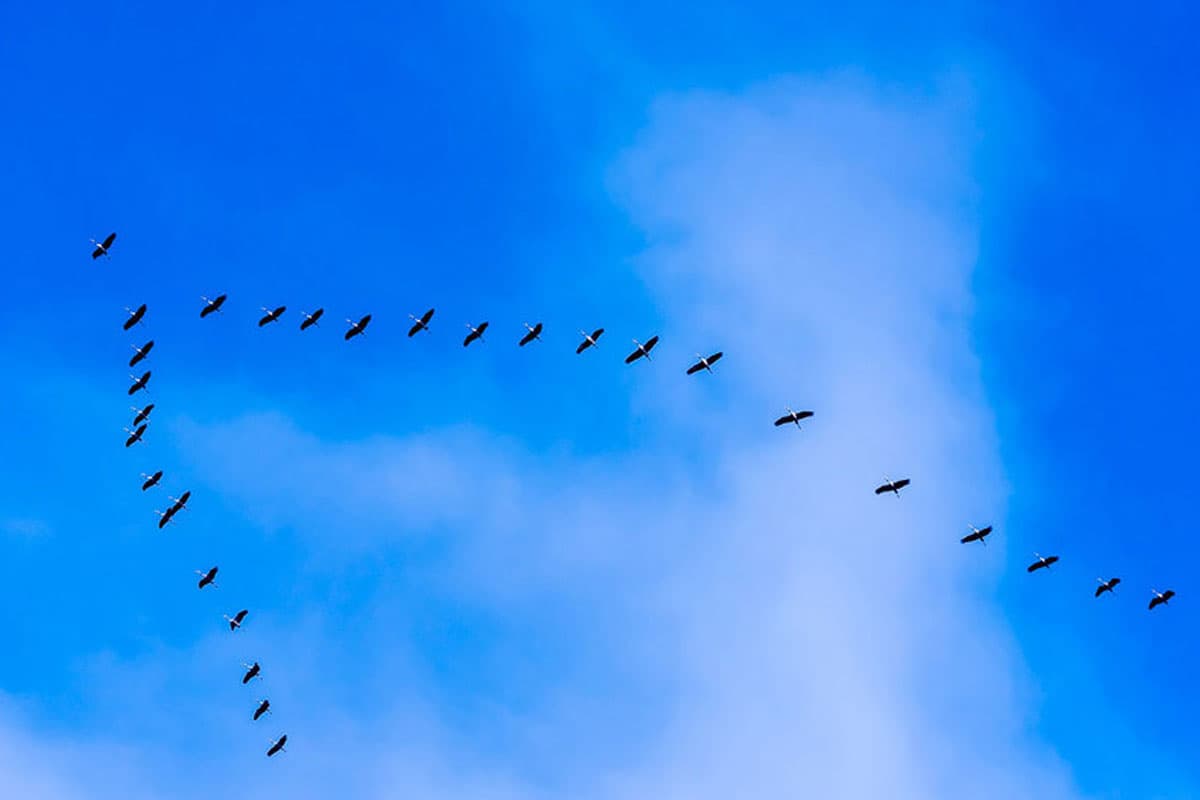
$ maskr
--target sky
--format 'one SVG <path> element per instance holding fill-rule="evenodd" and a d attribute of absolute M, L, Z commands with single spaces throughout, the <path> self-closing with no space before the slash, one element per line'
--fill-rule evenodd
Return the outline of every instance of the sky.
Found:
<path fill-rule="evenodd" d="M 784 796 L 943 798 L 1188 798 L 1200 795 L 1193 675 L 1200 663 L 1191 599 L 1200 553 L 1191 535 L 1191 295 L 1197 164 L 1196 12 L 1182 3 L 1110 5 L 709 2 L 473 4 L 263 3 L 231 13 L 226 3 L 17 6 L 0 10 L 0 68 L 8 77 L 1 205 L 7 228 L 0 357 L 8 429 L 0 494 L 0 796 L 42 800 L 269 795 L 494 799 Z M 125 449 L 131 348 L 153 338 L 146 441 Z M 161 532 L 154 512 L 186 488 L 189 508 Z M 652 360 L 624 365 L 633 340 L 659 334 Z M 684 375 L 697 353 L 725 352 L 712 374 Z M 788 407 L 814 410 L 800 430 L 770 425 Z M 871 494 L 885 476 L 914 480 L 899 498 Z M 111 258 L 91 260 L 89 240 L 117 231 Z M 432 307 L 431 331 L 407 338 L 408 316 Z M 958 544 L 971 525 L 995 525 L 987 546 Z M 365 337 L 344 342 L 345 320 L 374 315 Z M 606 328 L 597 348 L 576 356 L 580 329 Z M 523 322 L 544 321 L 543 340 L 518 349 Z M 201 296 L 229 295 L 223 312 L 200 320 Z M 486 340 L 463 349 L 466 326 L 488 320 Z M 125 309 L 145 302 L 145 324 L 124 332 Z M 197 591 L 195 571 L 216 565 L 218 587 Z M 288 306 L 279 323 L 258 329 L 261 307 Z M 325 307 L 321 326 L 299 332 L 300 312 Z M 1113 596 L 1093 598 L 1097 577 L 1123 579 Z M 1062 557 L 1049 571 L 1025 572 L 1036 553 Z M 245 627 L 231 634 L 221 616 L 249 608 Z M 160 469 L 163 485 L 142 493 L 140 473 Z M 242 664 L 255 661 L 264 679 L 241 686 Z M 1152 588 L 1180 594 L 1150 613 Z M 285 732 L 288 752 L 267 760 L 266 747 Z M 262 697 L 274 713 L 250 721 Z"/>

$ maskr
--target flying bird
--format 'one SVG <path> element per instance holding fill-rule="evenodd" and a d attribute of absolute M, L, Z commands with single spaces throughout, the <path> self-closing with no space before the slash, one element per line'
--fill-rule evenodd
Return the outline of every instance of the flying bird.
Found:
<path fill-rule="evenodd" d="M 466 325 L 470 331 L 463 341 L 463 346 L 467 347 L 474 341 L 483 339 L 483 335 L 489 325 L 488 320 L 480 323 L 477 327 L 469 324 Z"/>
<path fill-rule="evenodd" d="M 281 751 L 287 752 L 284 750 L 288 737 L 285 733 L 272 743 L 270 747 L 267 751 L 267 756 L 270 757 Z"/>
<path fill-rule="evenodd" d="M 576 353 L 580 354 L 591 347 L 595 346 L 605 330 L 604 328 L 597 328 L 590 334 L 582 330 L 578 331 L 585 339 L 577 346 Z"/>
<path fill-rule="evenodd" d="M 286 310 L 287 306 L 279 306 L 272 310 L 265 307 L 260 308 L 264 312 L 264 316 L 259 319 L 258 323 L 258 327 L 262 327 L 279 319 Z"/>
<path fill-rule="evenodd" d="M 317 308 L 314 312 L 303 314 L 304 318 L 300 325 L 300 330 L 305 330 L 314 325 L 317 325 L 319 320 L 324 313 L 324 308 Z"/>
<path fill-rule="evenodd" d="M 896 481 L 892 481 L 885 477 L 885 482 L 874 490 L 875 495 L 880 495 L 890 491 L 894 493 L 898 498 L 899 490 L 907 486 L 911 483 L 910 479 L 905 478 Z"/>
<path fill-rule="evenodd" d="M 229 627 L 231 631 L 235 631 L 239 629 L 248 613 L 247 608 L 239 611 L 232 617 L 223 614 L 225 620 L 229 623 Z"/>
<path fill-rule="evenodd" d="M 181 510 L 185 510 L 185 506 L 190 498 L 191 494 L 190 490 L 186 490 L 179 498 L 168 496 L 173 502 L 173 505 L 170 510 L 174 514 Z"/>
<path fill-rule="evenodd" d="M 155 344 L 154 340 L 150 340 L 140 347 L 134 347 L 135 353 L 131 358 L 129 362 L 129 367 L 134 367 L 148 356 Z"/>
<path fill-rule="evenodd" d="M 260 677 L 261 667 L 257 661 L 250 665 L 242 664 L 246 671 L 241 681 L 243 685 L 247 684 L 254 679 Z"/>
<path fill-rule="evenodd" d="M 134 430 L 127 428 L 124 429 L 129 435 L 125 442 L 125 447 L 127 448 L 141 441 L 144 434 L 147 428 L 147 424 L 143 423 Z"/>
<path fill-rule="evenodd" d="M 799 428 L 800 421 L 813 416 L 813 412 L 807 410 L 798 412 L 788 408 L 788 413 L 775 420 L 774 426 L 778 427 L 789 424 L 794 424 Z"/>
<path fill-rule="evenodd" d="M 146 389 L 149 380 L 151 376 L 151 371 L 146 371 L 140 378 L 131 375 L 130 378 L 134 381 L 128 390 L 128 395 L 132 396 L 139 391 Z"/>
<path fill-rule="evenodd" d="M 409 338 L 414 336 L 419 332 L 423 330 L 428 331 L 428 324 L 432 318 L 435 312 L 435 308 L 429 308 L 419 319 L 410 313 L 408 316 L 414 323 L 407 333 Z"/>
<path fill-rule="evenodd" d="M 89 240 L 95 247 L 91 255 L 92 259 L 94 260 L 100 257 L 109 255 L 109 250 L 113 244 L 117 234 L 114 232 L 108 235 L 103 241 L 99 242 L 93 239 Z"/>
<path fill-rule="evenodd" d="M 195 571 L 195 574 L 200 575 L 201 577 L 197 585 L 201 590 L 207 586 L 211 585 L 215 587 L 215 578 L 218 572 L 218 566 L 214 566 L 206 571 Z"/>
<path fill-rule="evenodd" d="M 1165 605 L 1175 596 L 1175 592 L 1169 589 L 1161 593 L 1152 589 L 1154 595 L 1149 604 L 1148 608 L 1152 610 L 1159 605 Z"/>
<path fill-rule="evenodd" d="M 650 361 L 650 353 L 659 341 L 659 335 L 654 335 L 644 343 L 639 342 L 637 339 L 633 339 L 636 349 L 627 356 L 625 360 L 625 364 L 631 364 L 643 357 Z"/>
<path fill-rule="evenodd" d="M 131 407 L 131 409 L 137 413 L 132 423 L 135 427 L 136 426 L 147 420 L 150 414 L 155 407 L 155 403 L 150 403 L 141 409 L 137 409 L 136 407 Z"/>
<path fill-rule="evenodd" d="M 172 505 L 166 512 L 156 510 L 156 512 L 160 517 L 158 527 L 160 530 L 170 523 L 173 518 L 179 509 Z"/>
<path fill-rule="evenodd" d="M 147 310 L 147 305 L 143 303 L 136 309 L 132 310 L 126 307 L 128 317 L 123 325 L 123 329 L 127 331 L 140 322 L 144 316 Z"/>
<path fill-rule="evenodd" d="M 986 537 L 990 535 L 993 530 L 993 526 L 989 525 L 981 529 L 971 526 L 972 532 L 959 540 L 964 544 L 978 541 L 986 546 Z"/>
<path fill-rule="evenodd" d="M 1113 577 L 1107 580 L 1100 578 L 1097 579 L 1100 585 L 1096 589 L 1094 595 L 1097 599 L 1106 592 L 1114 592 L 1116 586 L 1121 583 L 1121 578 L 1117 577 Z"/>
<path fill-rule="evenodd" d="M 519 342 L 519 346 L 523 347 L 536 339 L 540 341 L 540 334 L 543 329 L 543 324 L 539 322 L 532 326 L 526 322 L 522 323 L 528 332 L 523 336 Z"/>
<path fill-rule="evenodd" d="M 146 473 L 141 473 L 141 475 L 144 479 L 142 486 L 142 491 L 145 491 L 157 485 L 163 476 L 163 470 L 159 470 L 151 475 L 147 475 Z"/>
<path fill-rule="evenodd" d="M 1047 569 L 1053 564 L 1059 561 L 1059 557 L 1055 555 L 1047 557 L 1043 557 L 1039 554 L 1035 553 L 1038 559 L 1027 567 L 1027 572 L 1032 573 L 1044 568 Z"/>
<path fill-rule="evenodd" d="M 227 294 L 222 294 L 211 300 L 204 296 L 200 297 L 205 304 L 200 313 L 200 317 L 203 318 L 215 312 L 220 311 L 227 298 Z"/>
<path fill-rule="evenodd" d="M 723 357 L 723 352 L 719 351 L 707 357 L 703 357 L 698 353 L 696 354 L 698 361 L 687 369 L 687 374 L 691 375 L 703 370 L 712 373 L 711 366 Z"/>
<path fill-rule="evenodd" d="M 370 313 L 361 318 L 357 323 L 349 319 L 346 320 L 351 326 L 344 335 L 344 339 L 348 341 L 357 336 L 364 334 L 367 326 L 370 322 L 372 317 Z"/>
<path fill-rule="evenodd" d="M 259 720 L 262 716 L 270 711 L 270 703 L 268 699 L 263 699 L 254 711 L 253 718 L 254 721 Z"/>

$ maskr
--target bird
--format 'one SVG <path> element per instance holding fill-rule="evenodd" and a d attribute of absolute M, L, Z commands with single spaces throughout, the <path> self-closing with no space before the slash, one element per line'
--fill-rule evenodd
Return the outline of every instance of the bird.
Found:
<path fill-rule="evenodd" d="M 303 313 L 304 319 L 300 325 L 300 330 L 305 330 L 314 325 L 317 325 L 319 320 L 324 313 L 324 308 L 318 308 L 310 313 Z"/>
<path fill-rule="evenodd" d="M 463 346 L 466 347 L 476 340 L 483 340 L 483 335 L 489 325 L 489 321 L 483 321 L 478 326 L 466 325 L 470 331 L 463 341 Z"/>
<path fill-rule="evenodd" d="M 410 313 L 408 316 L 414 323 L 407 333 L 409 338 L 414 336 L 419 332 L 423 330 L 428 331 L 428 324 L 432 318 L 435 312 L 435 308 L 429 308 L 419 319 Z"/>
<path fill-rule="evenodd" d="M 1152 589 L 1154 595 L 1149 604 L 1148 608 L 1152 610 L 1159 605 L 1165 605 L 1175 596 L 1175 592 L 1169 589 L 1163 592 Z"/>
<path fill-rule="evenodd" d="M 151 371 L 147 371 L 139 378 L 132 375 L 129 377 L 134 381 L 128 390 L 128 395 L 132 396 L 139 391 L 146 389 L 149 380 L 151 376 Z"/>
<path fill-rule="evenodd" d="M 225 620 L 229 623 L 229 627 L 231 631 L 235 631 L 239 629 L 241 625 L 248 613 L 248 609 L 242 609 L 236 613 L 233 617 L 223 615 Z"/>
<path fill-rule="evenodd" d="M 367 314 L 361 318 L 357 323 L 349 319 L 346 320 L 351 326 L 344 335 L 344 339 L 348 341 L 357 336 L 364 334 L 367 326 L 370 322 L 372 318 L 372 314 Z"/>
<path fill-rule="evenodd" d="M 132 423 L 135 427 L 136 426 L 147 420 L 150 414 L 155 407 L 155 403 L 150 403 L 138 410 L 135 406 L 130 408 L 137 413 Z"/>
<path fill-rule="evenodd" d="M 527 333 L 523 336 L 519 342 L 519 346 L 523 347 L 536 339 L 540 341 L 540 334 L 543 330 L 543 326 L 542 322 L 538 322 L 531 327 L 526 321 L 522 324 L 527 329 Z"/>
<path fill-rule="evenodd" d="M 981 529 L 971 526 L 972 532 L 959 540 L 964 544 L 978 541 L 986 546 L 986 537 L 990 535 L 993 530 L 993 526 L 988 525 Z"/>
<path fill-rule="evenodd" d="M 242 665 L 246 670 L 241 681 L 243 685 L 247 684 L 254 679 L 260 677 L 261 667 L 257 661 L 250 665 L 243 664 Z"/>
<path fill-rule="evenodd" d="M 163 470 L 159 470 L 151 475 L 147 475 L 146 473 L 141 473 L 141 475 L 144 479 L 142 486 L 142 491 L 145 491 L 157 485 L 163 476 Z"/>
<path fill-rule="evenodd" d="M 874 490 L 875 495 L 880 495 L 888 491 L 893 492 L 898 498 L 899 494 L 899 490 L 907 486 L 912 482 L 908 478 L 892 481 L 889 478 L 885 477 L 885 482 Z"/>
<path fill-rule="evenodd" d="M 270 757 L 281 751 L 285 751 L 284 749 L 288 738 L 285 733 L 272 743 L 270 747 L 267 751 L 267 756 Z"/>
<path fill-rule="evenodd" d="M 124 429 L 129 435 L 125 442 L 125 447 L 127 448 L 141 441 L 144 434 L 147 428 L 147 424 L 143 423 L 134 430 L 127 428 Z"/>
<path fill-rule="evenodd" d="M 813 411 L 793 411 L 791 408 L 787 408 L 788 413 L 775 420 L 774 426 L 779 427 L 788 424 L 794 424 L 799 428 L 799 422 L 813 416 Z"/>
<path fill-rule="evenodd" d="M 262 306 L 261 309 L 264 313 L 263 317 L 258 320 L 258 327 L 262 327 L 272 322 L 277 321 L 282 314 L 286 311 L 287 306 L 279 306 L 272 310 Z"/>
<path fill-rule="evenodd" d="M 711 365 L 714 364 L 723 357 L 723 352 L 719 351 L 707 357 L 703 357 L 698 353 L 696 354 L 698 361 L 687 369 L 687 374 L 691 375 L 703 370 L 711 372 Z"/>
<path fill-rule="evenodd" d="M 211 585 L 215 587 L 215 578 L 218 572 L 218 566 L 214 566 L 206 571 L 195 571 L 195 574 L 200 575 L 201 577 L 197 585 L 201 590 L 207 586 Z"/>
<path fill-rule="evenodd" d="M 1038 559 L 1027 567 L 1027 572 L 1032 573 L 1040 569 L 1046 568 L 1047 569 L 1059 560 L 1058 556 L 1054 555 L 1047 557 L 1043 557 L 1039 554 L 1035 553 Z"/>
<path fill-rule="evenodd" d="M 270 703 L 268 699 L 263 699 L 256 708 L 253 714 L 253 720 L 255 721 L 259 720 L 262 716 L 270 711 Z"/>
<path fill-rule="evenodd" d="M 94 260 L 100 257 L 109 255 L 109 250 L 113 244 L 117 234 L 114 232 L 108 235 L 104 240 L 99 242 L 93 239 L 89 240 L 95 247 L 91 255 L 92 259 Z"/>
<path fill-rule="evenodd" d="M 126 306 L 128 317 L 123 325 L 123 329 L 127 331 L 139 323 L 147 312 L 147 306 L 144 302 L 136 309 L 131 310 Z"/>
<path fill-rule="evenodd" d="M 577 346 L 576 353 L 580 354 L 591 347 L 595 346 L 605 330 L 604 328 L 597 328 L 590 334 L 582 330 L 578 331 L 585 339 Z"/>
<path fill-rule="evenodd" d="M 1113 577 L 1106 580 L 1099 578 L 1097 579 L 1100 585 L 1096 589 L 1094 595 L 1097 599 L 1106 592 L 1114 592 L 1116 586 L 1121 583 L 1121 578 L 1117 577 Z"/>
<path fill-rule="evenodd" d="M 170 506 L 166 512 L 156 510 L 156 512 L 160 517 L 158 527 L 160 530 L 170 523 L 178 510 L 175 506 Z"/>
<path fill-rule="evenodd" d="M 650 353 L 659 341 L 659 335 L 654 335 L 644 343 L 639 342 L 636 338 L 632 340 L 637 348 L 627 356 L 625 360 L 625 364 L 631 364 L 643 357 L 650 361 Z"/>
<path fill-rule="evenodd" d="M 148 356 L 155 344 L 154 340 L 150 340 L 140 347 L 134 347 L 135 353 L 131 358 L 129 362 L 129 367 L 134 367 Z"/>
<path fill-rule="evenodd" d="M 221 294 L 211 300 L 206 297 L 202 296 L 202 300 L 205 304 L 200 313 L 200 317 L 203 318 L 215 312 L 220 311 L 227 298 L 227 294 Z"/>
<path fill-rule="evenodd" d="M 186 504 L 190 498 L 191 494 L 190 490 L 183 492 L 179 498 L 168 496 L 173 502 L 173 506 L 169 509 L 172 514 L 185 509 Z"/>

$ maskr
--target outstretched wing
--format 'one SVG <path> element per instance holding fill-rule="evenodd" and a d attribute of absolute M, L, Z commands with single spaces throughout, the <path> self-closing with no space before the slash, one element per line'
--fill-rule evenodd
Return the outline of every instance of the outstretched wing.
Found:
<path fill-rule="evenodd" d="M 630 364 L 634 362 L 643 356 L 644 352 L 642 348 L 638 348 L 638 349 L 630 353 L 625 359 L 625 363 Z"/>
<path fill-rule="evenodd" d="M 893 484 L 896 489 L 900 489 L 906 487 L 911 483 L 911 479 L 900 479 Z"/>
<path fill-rule="evenodd" d="M 414 323 L 410 328 L 407 335 L 410 338 L 414 336 L 422 329 L 423 325 L 420 323 Z"/>
<path fill-rule="evenodd" d="M 707 361 L 711 365 L 715 363 L 723 358 L 723 351 L 718 351 L 708 357 Z"/>
<path fill-rule="evenodd" d="M 691 375 L 696 373 L 705 368 L 705 364 L 701 361 L 699 361 L 687 369 L 687 374 Z"/>

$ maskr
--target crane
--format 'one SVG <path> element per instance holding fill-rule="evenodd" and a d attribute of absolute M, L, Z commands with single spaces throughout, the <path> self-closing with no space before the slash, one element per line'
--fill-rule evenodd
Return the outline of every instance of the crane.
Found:
<path fill-rule="evenodd" d="M 215 298 L 211 300 L 205 296 L 200 297 L 205 304 L 200 312 L 200 317 L 204 318 L 215 312 L 219 312 L 226 301 L 228 295 L 224 294 L 220 294 Z"/>
<path fill-rule="evenodd" d="M 410 338 L 414 336 L 419 332 L 423 330 L 428 331 L 428 325 L 435 312 L 435 308 L 429 308 L 419 319 L 410 313 L 408 316 L 414 323 L 408 331 L 408 337 Z"/>
<path fill-rule="evenodd" d="M 875 488 L 874 493 L 880 495 L 890 491 L 898 497 L 900 488 L 901 489 L 911 484 L 911 480 L 907 478 L 893 481 L 885 476 L 885 480 L 883 484 Z"/>
<path fill-rule="evenodd" d="M 639 342 L 636 338 L 632 340 L 637 348 L 627 356 L 625 360 L 625 364 L 631 364 L 643 357 L 651 361 L 650 353 L 657 344 L 659 340 L 659 335 L 654 335 L 644 343 Z"/>
<path fill-rule="evenodd" d="M 185 510 L 185 507 L 191 495 L 190 489 L 183 492 L 179 498 L 168 496 L 168 499 L 173 500 L 173 506 L 171 507 L 172 513 L 176 513 L 181 510 Z"/>
<path fill-rule="evenodd" d="M 151 371 L 146 371 L 140 378 L 132 375 L 129 377 L 134 381 L 128 390 L 128 395 L 132 396 L 138 392 L 146 389 L 151 376 Z"/>
<path fill-rule="evenodd" d="M 259 319 L 258 324 L 260 328 L 270 323 L 277 321 L 287 309 L 286 305 L 281 305 L 272 310 L 265 307 L 260 308 L 264 312 L 264 316 Z"/>
<path fill-rule="evenodd" d="M 303 313 L 304 319 L 300 325 L 300 330 L 306 330 L 313 325 L 317 325 L 324 312 L 324 308 L 318 308 L 310 313 Z"/>
<path fill-rule="evenodd" d="M 787 410 L 787 414 L 776 419 L 773 426 L 779 427 L 789 424 L 795 424 L 798 429 L 800 421 L 809 418 L 813 416 L 813 412 L 808 410 L 800 411 L 795 411 L 789 407 Z"/>
<path fill-rule="evenodd" d="M 1099 585 L 1096 589 L 1094 595 L 1098 599 L 1101 595 L 1107 592 L 1113 593 L 1117 585 L 1121 583 L 1121 578 L 1117 577 L 1113 577 L 1106 580 L 1101 578 L 1097 579 Z"/>
<path fill-rule="evenodd" d="M 135 427 L 136 426 L 147 420 L 150 414 L 155 407 L 155 403 L 150 403 L 138 410 L 135 406 L 130 408 L 137 413 L 132 423 Z"/>
<path fill-rule="evenodd" d="M 1047 569 L 1059 560 L 1059 556 L 1053 555 L 1044 558 L 1040 554 L 1035 553 L 1037 560 L 1027 567 L 1027 572 L 1032 573 L 1042 569 Z"/>
<path fill-rule="evenodd" d="M 151 475 L 147 475 L 146 473 L 141 473 L 141 477 L 143 477 L 144 481 L 142 485 L 142 491 L 145 491 L 157 485 L 163 477 L 163 470 L 159 470 Z"/>
<path fill-rule="evenodd" d="M 687 369 L 687 374 L 691 375 L 703 370 L 712 373 L 711 366 L 723 357 L 723 352 L 719 351 L 706 357 L 704 357 L 697 353 L 697 362 Z"/>
<path fill-rule="evenodd" d="M 195 570 L 195 574 L 202 576 L 197 585 L 201 590 L 210 585 L 216 588 L 215 579 L 218 572 L 218 567 L 214 566 L 206 571 Z"/>
<path fill-rule="evenodd" d="M 148 356 L 155 344 L 154 340 L 150 340 L 140 347 L 134 347 L 135 353 L 131 358 L 129 362 L 129 367 L 134 367 Z"/>
<path fill-rule="evenodd" d="M 102 256 L 109 256 L 109 250 L 113 244 L 117 235 L 114 231 L 108 235 L 103 241 L 97 241 L 93 239 L 88 240 L 95 246 L 90 257 L 94 260 Z"/>
<path fill-rule="evenodd" d="M 366 314 L 356 322 L 349 319 L 346 320 L 351 326 L 344 335 L 344 339 L 348 341 L 357 336 L 364 334 L 367 326 L 370 322 L 372 318 L 372 314 Z"/>
<path fill-rule="evenodd" d="M 483 336 L 489 325 L 489 321 L 484 321 L 475 326 L 468 324 L 466 326 L 470 331 L 463 341 L 463 346 L 466 347 L 477 340 L 483 340 Z"/>
<path fill-rule="evenodd" d="M 1148 607 L 1151 610 L 1160 605 L 1165 605 L 1175 596 L 1175 592 L 1173 590 L 1169 589 L 1163 592 L 1152 589 L 1152 592 L 1154 596 L 1151 600 Z"/>
<path fill-rule="evenodd" d="M 605 328 L 597 328 L 590 334 L 583 330 L 578 331 L 584 338 L 577 348 L 575 353 L 580 354 L 591 347 L 596 346 L 600 337 L 605 332 Z"/>
<path fill-rule="evenodd" d="M 270 713 L 270 701 L 267 699 L 262 699 L 253 714 L 253 720 L 256 721 L 260 719 L 264 714 Z"/>
<path fill-rule="evenodd" d="M 246 670 L 241 681 L 243 685 L 248 684 L 251 680 L 261 677 L 261 668 L 259 663 L 256 661 L 252 664 L 248 665 L 243 663 L 242 665 Z"/>
<path fill-rule="evenodd" d="M 527 322 L 523 322 L 524 326 L 528 332 L 519 340 L 519 346 L 523 347 L 536 339 L 540 341 L 540 335 L 543 329 L 543 323 L 539 321 L 531 327 Z"/>
<path fill-rule="evenodd" d="M 136 309 L 131 310 L 127 306 L 125 310 L 129 316 L 123 324 L 123 329 L 127 331 L 136 325 L 140 323 L 147 311 L 147 306 L 144 302 Z"/>
<path fill-rule="evenodd" d="M 127 448 L 141 441 L 144 434 L 147 428 L 147 424 L 143 423 L 134 430 L 127 428 L 123 429 L 129 434 L 125 442 L 125 447 Z"/>
<path fill-rule="evenodd" d="M 965 544 L 978 541 L 986 546 L 986 537 L 990 535 L 993 530 L 993 526 L 988 525 L 981 529 L 971 526 L 971 533 L 960 539 L 960 542 Z"/>
<path fill-rule="evenodd" d="M 170 523 L 178 510 L 175 506 L 170 506 L 166 512 L 156 510 L 156 512 L 160 517 L 158 527 L 160 530 Z"/>
<path fill-rule="evenodd" d="M 281 751 L 285 752 L 285 747 L 288 737 L 285 733 L 273 742 L 267 751 L 267 756 L 270 757 Z"/>
<path fill-rule="evenodd" d="M 248 613 L 248 609 L 241 609 L 232 617 L 223 614 L 224 619 L 228 622 L 231 631 L 237 631 L 241 626 Z"/>

